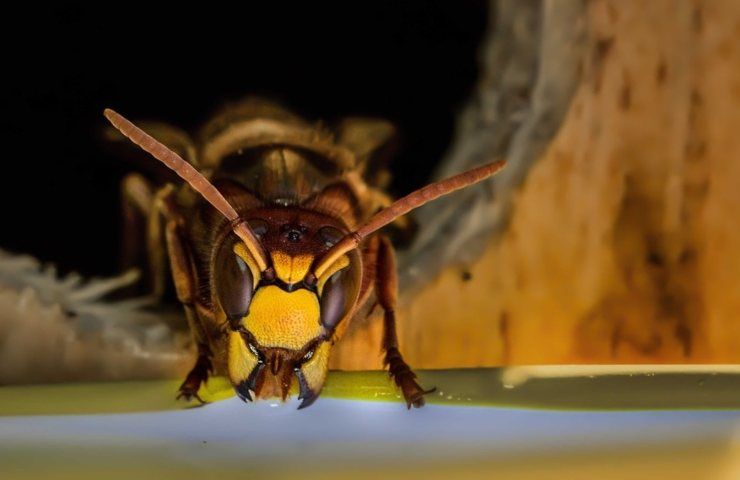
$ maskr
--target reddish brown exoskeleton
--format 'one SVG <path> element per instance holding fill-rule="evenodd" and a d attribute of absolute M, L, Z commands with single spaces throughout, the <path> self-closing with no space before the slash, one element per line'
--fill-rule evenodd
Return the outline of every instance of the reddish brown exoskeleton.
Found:
<path fill-rule="evenodd" d="M 199 145 L 180 135 L 168 135 L 160 128 L 153 131 L 169 148 L 110 109 L 104 115 L 120 132 L 178 174 L 187 183 L 177 189 L 169 183 L 154 193 L 140 177 L 130 177 L 125 185 L 130 199 L 148 218 L 152 263 L 157 265 L 159 232 L 163 231 L 177 297 L 183 305 L 198 351 L 197 362 L 180 388 L 180 397 L 197 398 L 200 386 L 213 372 L 226 374 L 242 400 L 274 396 L 286 398 L 293 384 L 297 382 L 301 409 L 315 401 L 326 379 L 330 351 L 354 317 L 363 314 L 373 297 L 384 310 L 382 347 L 389 372 L 402 392 L 408 406 L 422 407 L 426 393 L 398 349 L 395 315 L 397 280 L 392 243 L 379 231 L 408 212 L 440 196 L 488 178 L 504 166 L 502 161 L 485 165 L 425 187 L 393 203 L 371 179 L 381 177 L 371 162 L 390 137 L 391 127 L 385 122 L 349 118 L 331 131 L 316 127 L 272 104 L 251 99 L 227 110 L 206 126 Z"/>

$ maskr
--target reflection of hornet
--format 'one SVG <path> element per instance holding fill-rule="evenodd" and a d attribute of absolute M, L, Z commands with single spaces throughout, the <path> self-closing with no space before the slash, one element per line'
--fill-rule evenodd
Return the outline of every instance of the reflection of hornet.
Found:
<path fill-rule="evenodd" d="M 238 395 L 245 401 L 254 397 L 287 396 L 293 383 L 297 381 L 301 409 L 315 401 L 324 383 L 332 344 L 339 340 L 352 319 L 369 300 L 372 292 L 385 313 L 382 346 L 389 372 L 401 390 L 408 406 L 421 407 L 425 393 L 398 349 L 395 312 L 397 284 L 393 247 L 387 238 L 377 232 L 411 210 L 438 197 L 490 177 L 503 166 L 503 161 L 486 165 L 423 188 L 392 204 L 376 185 L 383 172 L 371 161 L 391 137 L 392 130 L 385 122 L 357 119 L 343 121 L 332 134 L 308 124 L 271 104 L 250 100 L 218 116 L 206 129 L 205 140 L 197 148 L 179 131 L 158 126 L 147 130 L 172 147 L 165 146 L 110 109 L 104 115 L 123 134 L 183 178 L 188 184 L 178 189 L 169 184 L 153 194 L 141 177 L 129 177 L 125 185 L 129 204 L 148 214 L 150 258 L 156 290 L 161 291 L 164 249 L 156 242 L 164 236 L 177 295 L 183 306 L 198 349 L 198 360 L 180 388 L 180 397 L 199 399 L 197 390 L 213 370 L 227 374 Z"/>

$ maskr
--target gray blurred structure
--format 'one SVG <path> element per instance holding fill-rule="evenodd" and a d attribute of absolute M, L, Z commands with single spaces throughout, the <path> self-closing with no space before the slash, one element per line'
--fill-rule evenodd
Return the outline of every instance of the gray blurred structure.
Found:
<path fill-rule="evenodd" d="M 419 225 L 419 234 L 412 245 L 401 257 L 402 286 L 413 289 L 433 278 L 449 263 L 464 265 L 473 261 L 481 254 L 487 240 L 506 225 L 512 205 L 512 197 L 525 178 L 528 171 L 558 130 L 580 79 L 583 57 L 585 50 L 585 2 L 581 0 L 491 0 L 489 28 L 481 49 L 481 76 L 477 86 L 459 117 L 453 144 L 435 174 L 435 178 L 442 178 L 499 158 L 508 159 L 507 168 L 493 179 L 427 205 L 420 209 L 415 218 Z"/>
<path fill-rule="evenodd" d="M 188 360 L 187 338 L 168 326 L 168 317 L 165 313 L 150 311 L 151 299 L 143 298 L 115 301 L 111 300 L 108 295 L 137 281 L 138 273 L 130 271 L 117 277 L 104 279 L 85 279 L 73 273 L 60 277 L 54 267 L 42 265 L 31 256 L 11 254 L 0 250 L 0 385 L 9 384 L 80 380 L 107 380 L 169 377 L 175 374 L 182 363 Z"/>

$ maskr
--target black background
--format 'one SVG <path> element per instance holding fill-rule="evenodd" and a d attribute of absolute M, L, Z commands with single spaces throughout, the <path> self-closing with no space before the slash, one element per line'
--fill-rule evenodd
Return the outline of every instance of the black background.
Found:
<path fill-rule="evenodd" d="M 89 274 L 112 274 L 117 269 L 120 227 L 119 181 L 132 167 L 109 153 L 101 144 L 102 110 L 109 105 L 132 119 L 158 119 L 193 130 L 224 101 L 259 93 L 279 100 L 309 118 L 332 120 L 348 114 L 372 115 L 389 119 L 399 126 L 404 138 L 398 160 L 394 165 L 394 194 L 403 194 L 422 184 L 449 144 L 456 114 L 470 92 L 476 78 L 478 47 L 487 21 L 484 1 L 451 2 L 441 1 L 373 2 L 317 6 L 312 3 L 245 3 L 238 7 L 205 4 L 189 9 L 150 6 L 139 11 L 122 3 L 107 3 L 96 9 L 27 7 L 25 12 L 4 15 L 0 38 L 3 46 L 0 132 L 3 150 L 0 201 L 2 212 L 0 248 L 33 254 L 46 261 L 54 261 L 64 270 L 72 269 Z"/>

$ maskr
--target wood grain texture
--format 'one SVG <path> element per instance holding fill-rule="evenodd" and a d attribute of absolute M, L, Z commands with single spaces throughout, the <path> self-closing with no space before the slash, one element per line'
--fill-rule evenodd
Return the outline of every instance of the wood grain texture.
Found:
<path fill-rule="evenodd" d="M 420 368 L 536 363 L 740 362 L 740 228 L 736 213 L 740 211 L 740 134 L 740 3 L 729 1 L 595 1 L 587 3 L 585 43 L 580 82 L 561 127 L 515 194 L 510 220 L 503 232 L 490 239 L 484 255 L 468 267 L 470 281 L 461 268 L 450 267 L 416 295 L 401 298 L 405 305 L 399 312 L 399 340 L 409 362 Z M 335 351 L 335 368 L 378 368 L 379 321 L 358 325 Z"/>

